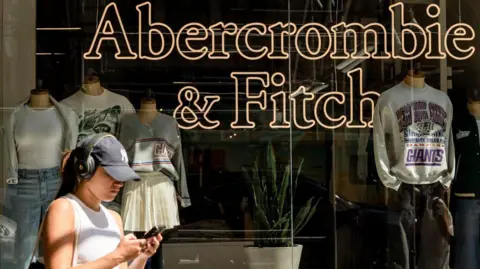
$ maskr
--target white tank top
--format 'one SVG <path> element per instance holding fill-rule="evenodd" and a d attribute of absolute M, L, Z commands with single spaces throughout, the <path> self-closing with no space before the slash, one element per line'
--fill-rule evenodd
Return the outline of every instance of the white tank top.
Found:
<path fill-rule="evenodd" d="M 109 211 L 102 205 L 100 205 L 100 211 L 95 211 L 85 205 L 82 201 L 72 194 L 68 194 L 64 197 L 70 201 L 74 208 L 75 216 L 75 228 L 78 238 L 75 251 L 74 266 L 84 264 L 102 258 L 116 249 L 120 241 L 120 231 L 115 219 Z M 119 266 L 112 268 L 115 269 L 119 269 Z"/>

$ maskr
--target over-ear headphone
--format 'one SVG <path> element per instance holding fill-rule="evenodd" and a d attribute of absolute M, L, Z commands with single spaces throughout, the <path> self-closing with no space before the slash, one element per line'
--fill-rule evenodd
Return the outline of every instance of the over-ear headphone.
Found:
<path fill-rule="evenodd" d="M 88 141 L 84 142 L 85 144 L 78 147 L 73 151 L 74 157 L 74 165 L 77 176 L 84 180 L 87 180 L 91 178 L 95 172 L 97 167 L 97 159 L 91 156 L 93 149 L 103 138 L 108 137 L 114 137 L 113 135 L 106 133 L 99 133 L 91 137 L 87 137 Z"/>

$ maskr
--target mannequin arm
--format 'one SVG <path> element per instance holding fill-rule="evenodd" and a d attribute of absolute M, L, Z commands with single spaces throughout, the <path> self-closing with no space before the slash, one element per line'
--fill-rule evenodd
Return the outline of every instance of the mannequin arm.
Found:
<path fill-rule="evenodd" d="M 178 142 L 178 146 L 176 147 L 175 152 L 172 158 L 172 163 L 176 170 L 179 177 L 178 181 L 176 182 L 177 192 L 180 196 L 180 203 L 182 207 L 187 207 L 191 205 L 190 198 L 186 178 L 186 173 L 184 161 L 183 157 L 183 153 L 181 139 L 181 135 L 177 124 L 175 127 L 177 131 Z"/>
<path fill-rule="evenodd" d="M 387 107 L 383 107 L 382 103 L 380 98 L 375 109 L 373 122 L 374 134 L 374 142 L 375 160 L 378 174 L 383 184 L 387 187 L 396 190 L 398 190 L 401 184 L 401 183 L 396 177 L 391 174 L 391 163 L 390 161 L 386 143 L 386 136 L 390 131 L 393 120 Z"/>
<path fill-rule="evenodd" d="M 18 164 L 18 158 L 15 143 L 14 135 L 15 125 L 14 114 L 11 114 L 8 118 L 7 124 L 4 129 L 4 135 L 3 133 L 5 147 L 7 154 L 7 158 L 8 162 L 7 166 L 8 170 L 6 181 L 9 184 L 16 184 L 18 181 L 18 170 L 17 172 Z"/>
<path fill-rule="evenodd" d="M 451 183 L 455 176 L 456 156 L 455 156 L 454 135 L 452 131 L 451 125 L 450 123 L 449 129 L 448 127 L 447 131 L 449 135 L 449 139 L 447 143 L 446 148 L 447 152 L 445 153 L 448 157 L 447 163 L 448 167 L 448 172 L 447 176 L 444 177 L 442 184 L 448 188 L 449 186 L 450 188 Z"/>

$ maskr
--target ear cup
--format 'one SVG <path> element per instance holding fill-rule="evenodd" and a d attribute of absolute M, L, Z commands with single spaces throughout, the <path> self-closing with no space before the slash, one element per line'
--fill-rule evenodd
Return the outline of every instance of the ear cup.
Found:
<path fill-rule="evenodd" d="M 75 157 L 75 166 L 76 174 L 82 179 L 86 180 L 91 178 L 95 172 L 96 168 L 96 163 L 93 157 L 88 155 L 87 159 L 82 159 L 82 157 L 77 155 Z"/>
<path fill-rule="evenodd" d="M 84 179 L 90 179 L 93 175 L 95 172 L 97 167 L 96 162 L 92 156 L 88 156 L 88 157 L 86 161 L 87 167 L 86 175 L 85 173 Z"/>

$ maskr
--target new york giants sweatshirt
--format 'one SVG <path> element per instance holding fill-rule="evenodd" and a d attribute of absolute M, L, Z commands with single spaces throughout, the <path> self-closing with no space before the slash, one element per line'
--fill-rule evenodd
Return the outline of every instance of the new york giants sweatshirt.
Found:
<path fill-rule="evenodd" d="M 452 132 L 452 122 L 453 111 L 452 104 L 447 94 L 426 84 L 424 88 L 413 88 L 403 82 L 382 93 L 377 102 L 374 113 L 373 125 L 375 157 L 376 166 L 380 179 L 385 186 L 397 190 L 402 183 L 413 184 L 430 184 L 438 182 L 448 188 L 454 176 L 455 166 L 455 155 Z"/>
<path fill-rule="evenodd" d="M 130 165 L 135 171 L 142 172 L 162 172 L 174 182 L 178 193 L 182 197 L 181 204 L 182 207 L 187 207 L 191 205 L 189 193 L 186 178 L 186 172 L 183 157 L 181 139 L 179 129 L 176 120 L 171 116 L 159 113 L 149 126 L 141 123 L 136 114 L 127 115 L 122 119 L 120 124 L 119 139 L 126 149 L 128 157 L 130 161 Z"/>

